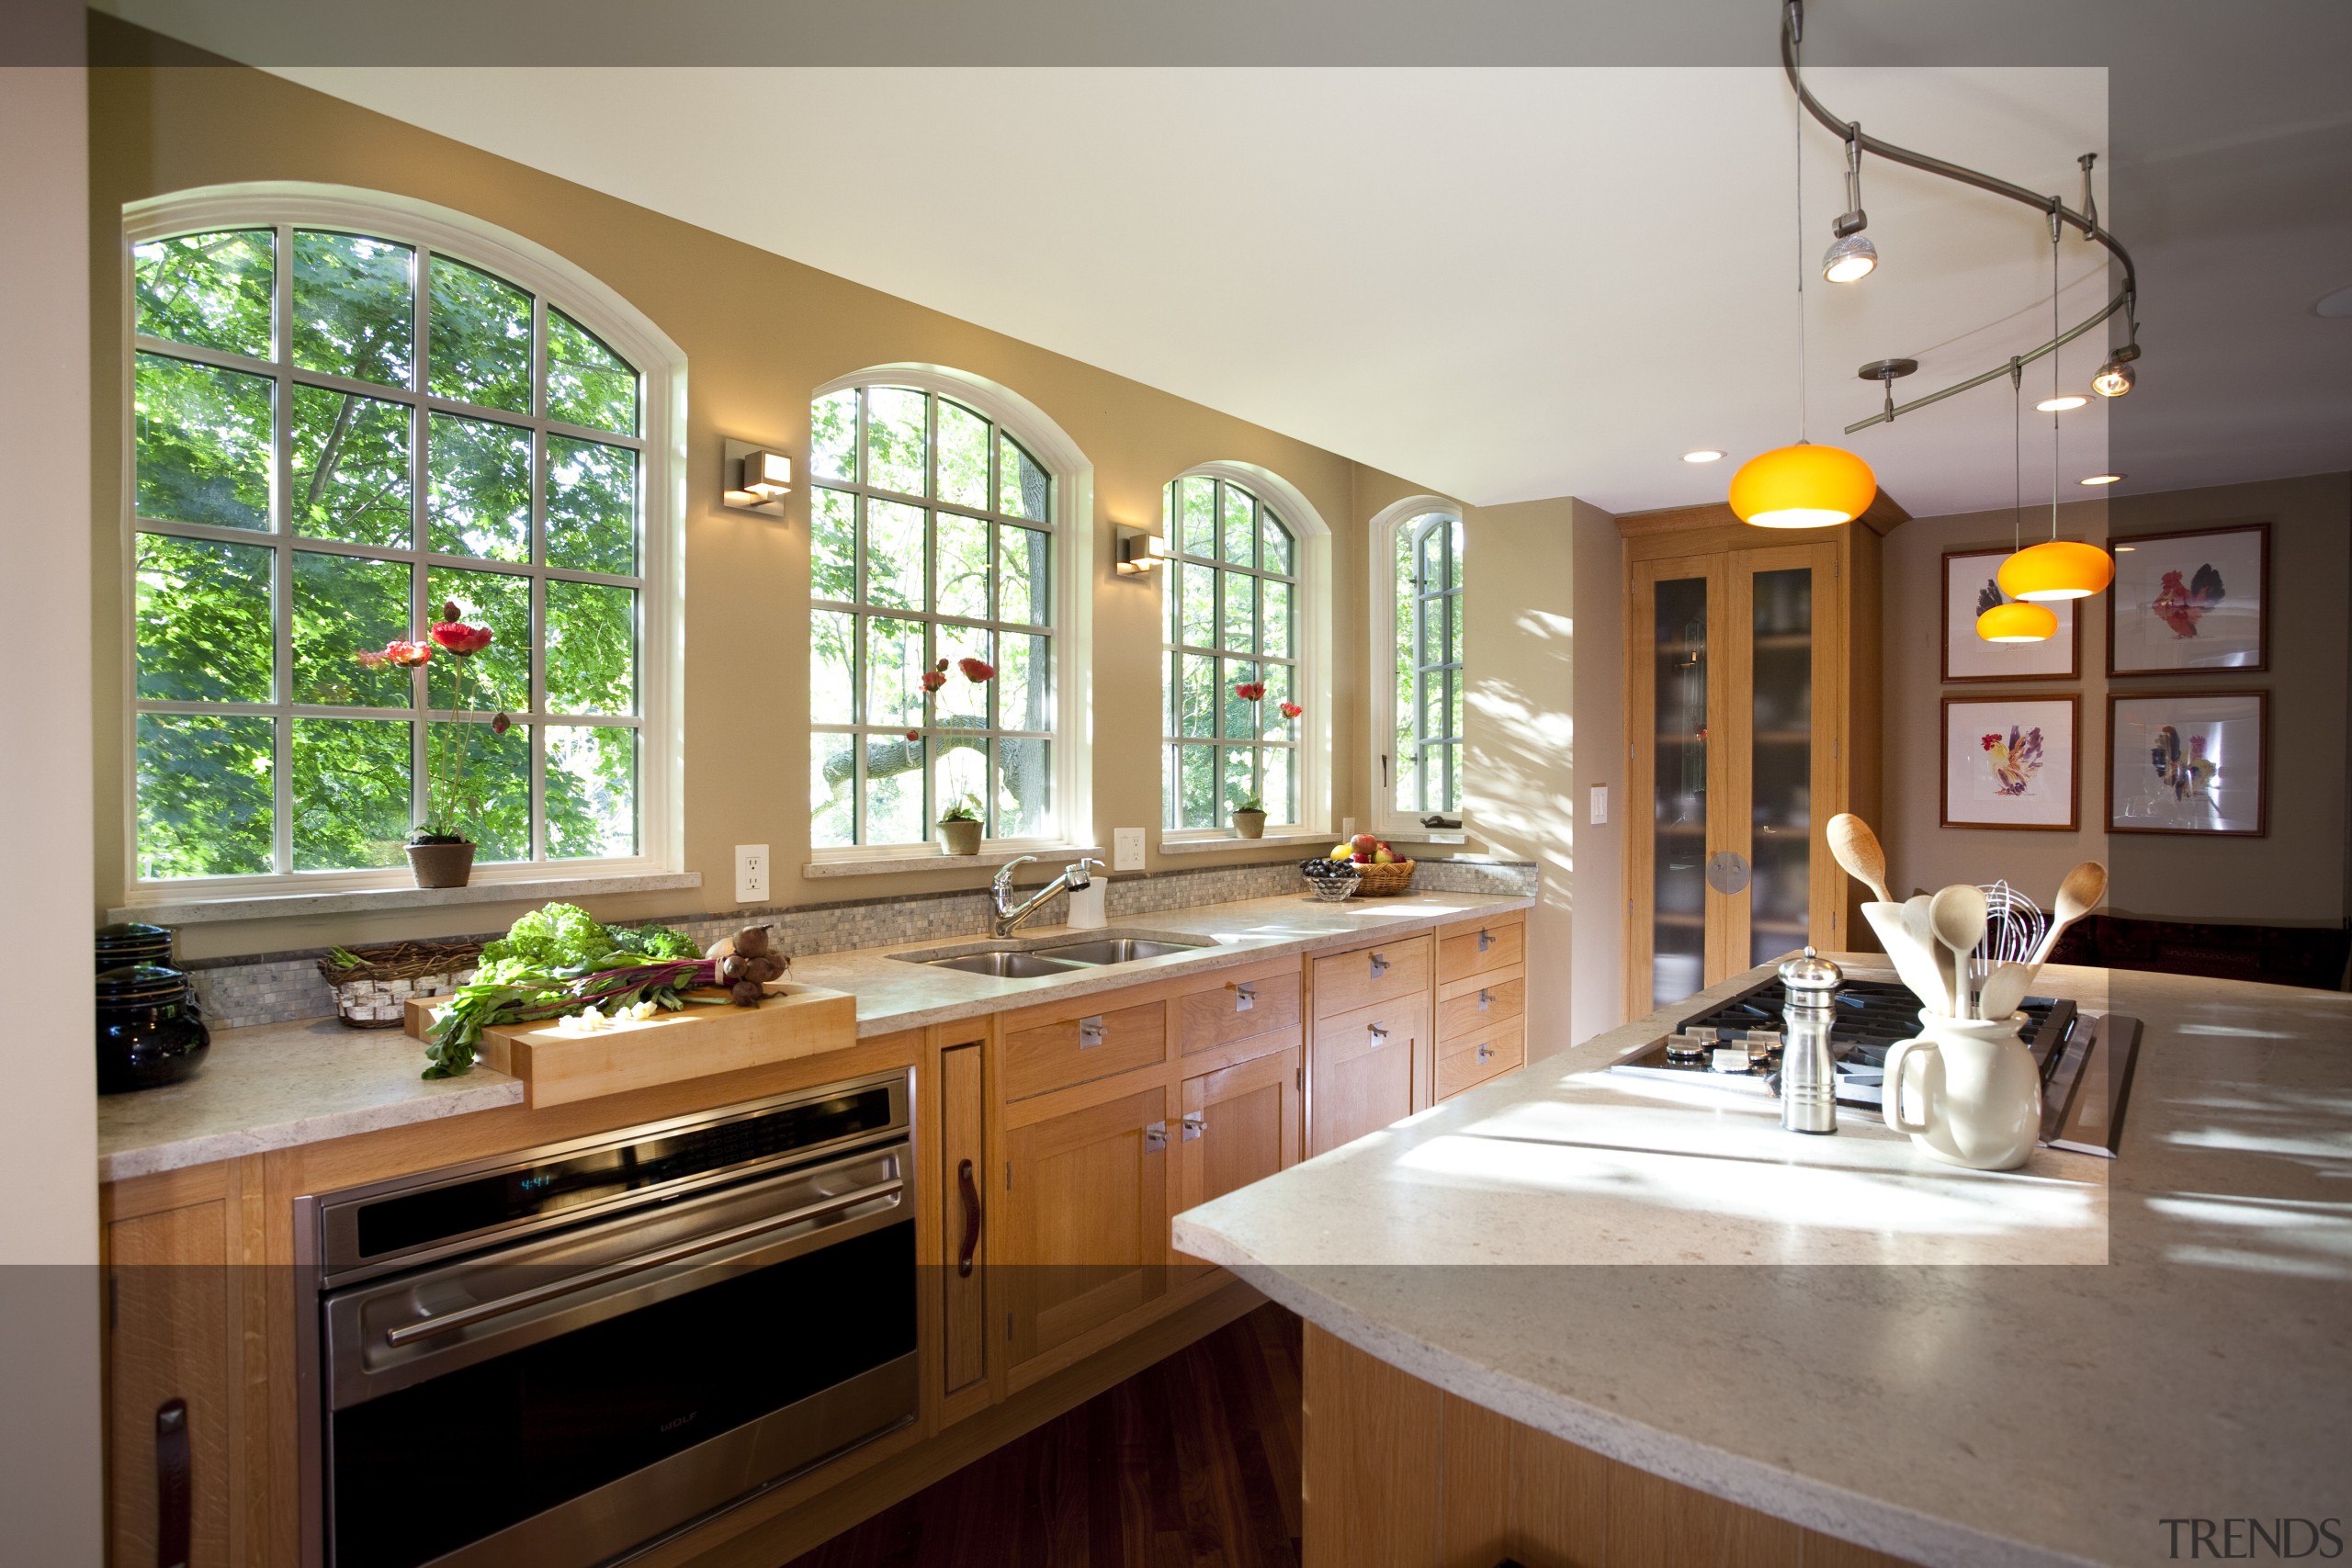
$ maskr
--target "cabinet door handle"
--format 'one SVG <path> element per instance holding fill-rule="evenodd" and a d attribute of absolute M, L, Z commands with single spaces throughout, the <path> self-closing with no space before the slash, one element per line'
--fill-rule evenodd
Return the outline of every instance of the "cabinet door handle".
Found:
<path fill-rule="evenodd" d="M 1167 1128 L 1164 1119 L 1148 1123 L 1144 1129 L 1147 1154 L 1163 1151 L 1167 1141 Z"/>
<path fill-rule="evenodd" d="M 1488 930 L 1481 929 L 1477 934 L 1476 951 L 1481 953 L 1487 953 L 1493 944 L 1493 937 Z"/>
<path fill-rule="evenodd" d="M 1201 1111 L 1188 1111 L 1182 1115 L 1181 1139 L 1184 1142 L 1197 1141 L 1203 1134 L 1205 1129 L 1204 1113 Z"/>
<path fill-rule="evenodd" d="M 1388 1030 L 1382 1024 L 1375 1023 L 1367 1026 L 1367 1033 L 1374 1048 L 1386 1042 L 1388 1035 Z"/>
<path fill-rule="evenodd" d="M 1235 1011 L 1238 1013 L 1253 1010 L 1256 998 L 1253 984 L 1236 984 L 1233 987 L 1235 994 Z"/>
<path fill-rule="evenodd" d="M 175 1397 L 158 1406 L 155 1417 L 155 1451 L 158 1503 L 157 1568 L 186 1568 L 189 1560 L 192 1528 L 192 1481 L 187 1405 L 184 1399 Z"/>
<path fill-rule="evenodd" d="M 1477 1048 L 1476 1060 L 1482 1064 L 1487 1061 L 1493 1056 L 1493 1051 L 1491 1045 L 1482 1043 Z"/>
<path fill-rule="evenodd" d="M 1483 1012 L 1488 1010 L 1491 1000 L 1491 994 L 1489 990 L 1483 988 L 1478 992 L 1477 1010 Z"/>
<path fill-rule="evenodd" d="M 1103 1043 L 1103 1021 L 1101 1015 L 1091 1015 L 1079 1020 L 1080 1049 L 1087 1049 L 1098 1046 Z"/>
<path fill-rule="evenodd" d="M 981 1203 L 974 1175 L 974 1162 L 967 1157 L 959 1163 L 957 1178 L 964 1215 L 964 1229 L 957 1263 L 958 1277 L 968 1278 L 974 1270 L 977 1247 L 980 1238 L 982 1221 Z"/>
<path fill-rule="evenodd" d="M 1385 975 L 1390 965 L 1384 954 L 1376 951 L 1370 953 L 1370 976 L 1376 978 Z"/>

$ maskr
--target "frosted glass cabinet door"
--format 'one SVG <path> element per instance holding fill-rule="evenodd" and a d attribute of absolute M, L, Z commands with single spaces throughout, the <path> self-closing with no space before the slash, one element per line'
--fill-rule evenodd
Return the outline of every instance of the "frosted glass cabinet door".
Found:
<path fill-rule="evenodd" d="M 1809 866 L 1814 824 L 1812 807 L 1812 705 L 1814 662 L 1811 568 L 1758 571 L 1751 577 L 1750 694 L 1749 815 L 1752 872 L 1748 896 L 1749 964 L 1766 963 L 1806 943 L 1809 922 Z"/>
<path fill-rule="evenodd" d="M 1709 852 L 1709 584 L 1704 576 L 1663 580 L 1656 583 L 1651 712 L 1646 716 L 1653 759 L 1651 971 L 1651 1005 L 1676 1003 L 1702 987 L 1705 978 L 1708 898 L 1704 870 Z"/>

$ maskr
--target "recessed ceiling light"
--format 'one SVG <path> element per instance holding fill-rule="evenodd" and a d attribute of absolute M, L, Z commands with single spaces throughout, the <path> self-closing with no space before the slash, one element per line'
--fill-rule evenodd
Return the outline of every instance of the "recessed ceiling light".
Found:
<path fill-rule="evenodd" d="M 2128 545 L 2113 546 L 2114 553 L 2132 553 L 2136 550 L 2136 547 Z"/>
<path fill-rule="evenodd" d="M 2037 412 L 2052 412 L 2070 411 L 2083 406 L 2089 400 L 2082 395 L 2064 395 L 2042 400 L 2036 404 Z"/>
<path fill-rule="evenodd" d="M 1720 460 L 1725 455 L 1722 450 L 1702 448 L 1690 451 L 1683 454 L 1681 461 L 1690 464 L 1702 464 Z"/>
<path fill-rule="evenodd" d="M 2077 481 L 2084 486 L 2105 486 L 2118 483 L 2128 476 L 2120 473 L 2102 473 L 2086 477 Z"/>

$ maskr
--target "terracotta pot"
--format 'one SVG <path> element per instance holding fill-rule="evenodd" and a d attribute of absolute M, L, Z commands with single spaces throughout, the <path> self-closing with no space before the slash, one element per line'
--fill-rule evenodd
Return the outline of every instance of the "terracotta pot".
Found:
<path fill-rule="evenodd" d="M 1244 839 L 1255 840 L 1262 836 L 1267 818 L 1264 811 L 1237 811 L 1232 814 L 1232 822 L 1238 836 Z"/>
<path fill-rule="evenodd" d="M 449 843 L 412 843 L 405 847 L 415 886 L 427 888 L 467 886 L 477 846 L 469 840 Z"/>
<path fill-rule="evenodd" d="M 980 851 L 983 824 L 977 820 L 951 820 L 940 821 L 937 826 L 944 854 L 966 856 L 977 855 Z"/>

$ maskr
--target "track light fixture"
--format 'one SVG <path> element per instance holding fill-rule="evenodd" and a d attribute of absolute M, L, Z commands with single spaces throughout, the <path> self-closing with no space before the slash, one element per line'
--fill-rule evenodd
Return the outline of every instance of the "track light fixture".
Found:
<path fill-rule="evenodd" d="M 2114 351 L 2103 364 L 2092 381 L 2092 389 L 2100 396 L 2112 399 L 2126 395 L 2132 389 L 2136 378 L 2131 363 L 2138 357 L 2140 351 L 2136 342 L 2132 342 Z"/>
<path fill-rule="evenodd" d="M 1833 243 L 1823 257 L 1822 276 L 1826 281 L 1841 284 L 1858 281 L 1874 272 L 1879 257 L 1872 242 L 1862 232 L 1869 221 L 1860 202 L 1859 181 L 1860 150 L 1859 122 L 1849 123 L 1846 138 L 1846 209 L 1833 223 Z"/>

